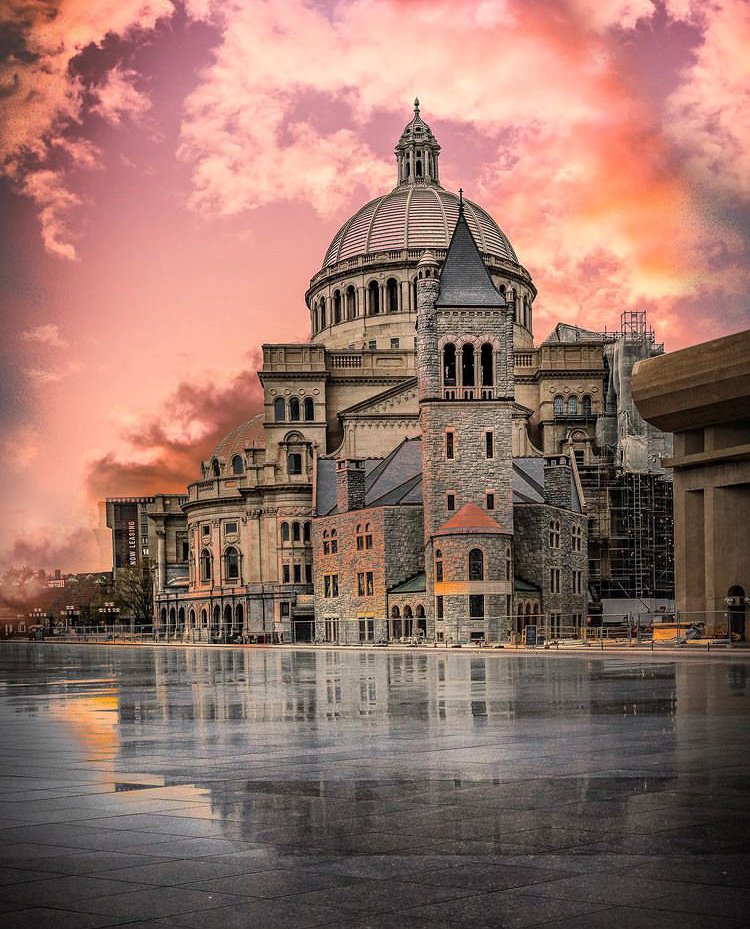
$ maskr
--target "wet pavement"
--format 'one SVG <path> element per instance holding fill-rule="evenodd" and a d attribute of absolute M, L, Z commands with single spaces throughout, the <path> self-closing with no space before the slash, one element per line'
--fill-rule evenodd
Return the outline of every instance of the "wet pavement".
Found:
<path fill-rule="evenodd" d="M 0 646 L 0 917 L 3 927 L 178 927 L 213 929 L 327 926 L 331 929 L 423 929 L 544 926 L 550 929 L 750 927 L 750 656 L 623 656 L 293 649 L 138 648 L 5 643 Z"/>

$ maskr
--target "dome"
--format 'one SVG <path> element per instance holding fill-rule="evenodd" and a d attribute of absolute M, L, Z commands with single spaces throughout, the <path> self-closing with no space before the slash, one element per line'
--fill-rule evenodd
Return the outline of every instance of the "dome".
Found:
<path fill-rule="evenodd" d="M 251 419 L 238 425 L 227 435 L 217 443 L 208 460 L 215 459 L 228 461 L 235 454 L 243 455 L 245 448 L 265 448 L 265 438 L 263 424 L 263 414 L 259 413 Z"/>
<path fill-rule="evenodd" d="M 387 251 L 409 249 L 447 249 L 458 218 L 459 196 L 430 182 L 422 184 L 404 184 L 366 204 L 339 229 L 325 254 L 324 267 L 329 267 L 348 258 Z M 482 253 L 518 264 L 518 258 L 508 239 L 489 214 L 477 204 L 464 199 L 464 213 L 479 248 Z"/>

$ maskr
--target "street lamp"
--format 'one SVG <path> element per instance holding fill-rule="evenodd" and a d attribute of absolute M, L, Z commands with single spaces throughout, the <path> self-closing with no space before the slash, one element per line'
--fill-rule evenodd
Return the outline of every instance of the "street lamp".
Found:
<path fill-rule="evenodd" d="M 71 621 L 77 626 L 77 618 L 81 615 L 79 609 L 76 609 L 75 605 L 66 605 L 64 609 L 60 611 L 61 618 L 63 617 L 65 624 L 65 634 L 67 637 L 69 630 L 69 626 Z"/>
<path fill-rule="evenodd" d="M 98 613 L 103 617 L 103 621 L 106 629 L 107 617 L 112 617 L 111 621 L 114 625 L 115 618 L 120 612 L 120 608 L 115 606 L 114 602 L 106 601 L 103 606 L 98 609 Z M 114 630 L 113 635 L 114 637 Z"/>
<path fill-rule="evenodd" d="M 43 638 L 43 631 L 46 625 L 47 615 L 40 607 L 35 607 L 28 615 L 31 621 L 30 625 L 36 625 L 40 627 L 42 631 L 41 636 L 38 629 L 35 634 L 39 639 Z"/>

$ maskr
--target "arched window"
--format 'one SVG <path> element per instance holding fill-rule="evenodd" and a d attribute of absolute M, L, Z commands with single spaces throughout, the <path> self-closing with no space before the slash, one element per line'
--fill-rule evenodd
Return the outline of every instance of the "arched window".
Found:
<path fill-rule="evenodd" d="M 505 551 L 505 571 L 506 581 L 512 581 L 512 556 L 510 547 L 508 546 Z"/>
<path fill-rule="evenodd" d="M 212 568 L 211 554 L 209 550 L 203 549 L 200 554 L 200 573 L 202 582 L 210 582 L 212 575 L 211 566 Z"/>
<path fill-rule="evenodd" d="M 301 532 L 299 523 L 295 521 L 292 525 L 292 540 L 295 542 L 299 542 L 301 538 Z"/>
<path fill-rule="evenodd" d="M 232 473 L 235 475 L 242 475 L 244 472 L 243 458 L 239 455 L 235 455 L 232 459 Z"/>
<path fill-rule="evenodd" d="M 231 605 L 227 604 L 224 609 L 223 620 L 224 625 L 225 629 L 231 628 L 232 620 L 232 609 Z"/>
<path fill-rule="evenodd" d="M 386 283 L 386 291 L 387 311 L 393 313 L 398 311 L 398 283 L 395 279 L 391 278 Z"/>
<path fill-rule="evenodd" d="M 590 417 L 592 414 L 592 398 L 587 395 L 582 398 L 582 412 L 585 417 Z"/>
<path fill-rule="evenodd" d="M 473 344 L 467 343 L 462 346 L 462 384 L 465 386 L 473 386 L 475 382 L 475 367 L 474 358 L 475 354 Z"/>
<path fill-rule="evenodd" d="M 211 463 L 211 467 L 213 476 L 218 477 L 220 476 L 220 466 L 218 460 L 214 458 Z"/>
<path fill-rule="evenodd" d="M 553 405 L 554 403 L 554 416 L 562 416 L 564 412 L 564 399 L 560 394 L 554 397 Z"/>
<path fill-rule="evenodd" d="M 289 526 L 288 522 L 285 521 L 281 523 L 281 536 L 282 542 L 289 541 L 290 535 Z"/>
<path fill-rule="evenodd" d="M 456 347 L 453 343 L 449 343 L 444 346 L 443 353 L 443 383 L 445 387 L 452 387 L 456 386 Z"/>
<path fill-rule="evenodd" d="M 376 281 L 371 281 L 368 287 L 368 299 L 369 315 L 378 315 L 380 312 L 380 295 L 379 286 Z"/>
<path fill-rule="evenodd" d="M 486 343 L 481 346 L 480 356 L 481 374 L 481 386 L 490 386 L 494 385 L 493 366 L 494 354 L 492 344 Z"/>
<path fill-rule="evenodd" d="M 346 291 L 346 305 L 347 319 L 351 320 L 356 317 L 356 294 L 354 286 L 350 285 Z"/>
<path fill-rule="evenodd" d="M 221 612 L 220 607 L 218 604 L 214 606 L 213 613 L 213 625 L 215 632 L 218 632 L 219 630 L 221 619 Z"/>
<path fill-rule="evenodd" d="M 412 283 L 411 289 L 412 297 L 412 307 L 415 312 L 418 304 L 417 297 L 417 279 L 415 278 Z"/>
<path fill-rule="evenodd" d="M 338 548 L 337 535 L 337 531 L 334 529 L 332 529 L 330 534 L 331 536 L 331 553 L 333 554 L 337 553 Z"/>
<path fill-rule="evenodd" d="M 421 159 L 417 159 L 416 164 L 416 177 L 419 178 L 423 177 L 422 163 Z"/>
<path fill-rule="evenodd" d="M 319 306 L 319 325 L 320 329 L 324 329 L 326 326 L 326 303 L 325 298 L 321 298 Z"/>
<path fill-rule="evenodd" d="M 479 549 L 472 549 L 469 553 L 468 559 L 469 575 L 469 580 L 474 581 L 480 581 L 484 580 L 484 559 L 483 552 Z"/>
<path fill-rule="evenodd" d="M 327 529 L 323 533 L 323 554 L 329 554 L 330 550 L 329 534 Z"/>
<path fill-rule="evenodd" d="M 424 618 L 425 616 L 425 610 L 423 605 L 422 604 L 418 604 L 416 608 L 416 617 L 419 618 Z"/>
<path fill-rule="evenodd" d="M 310 397 L 306 397 L 304 401 L 304 417 L 305 421 L 314 421 L 314 400 Z"/>
<path fill-rule="evenodd" d="M 411 606 L 407 604 L 404 606 L 403 613 L 403 618 L 413 618 L 413 614 Z"/>
<path fill-rule="evenodd" d="M 443 558 L 442 551 L 438 548 L 435 552 L 435 582 L 443 582 Z"/>
<path fill-rule="evenodd" d="M 391 617 L 394 618 L 400 618 L 400 610 L 398 606 L 393 606 L 391 612 Z"/>
<path fill-rule="evenodd" d="M 195 609 L 191 608 L 188 615 L 189 619 L 189 624 L 191 628 L 195 627 L 196 618 Z"/>
<path fill-rule="evenodd" d="M 308 521 L 303 524 L 303 541 L 307 543 L 311 542 L 311 523 Z"/>
<path fill-rule="evenodd" d="M 549 524 L 549 542 L 550 548 L 556 549 L 560 548 L 560 522 L 557 520 L 552 520 Z"/>
<path fill-rule="evenodd" d="M 298 398 L 292 397 L 289 402 L 289 415 L 290 421 L 300 421 L 300 402 Z"/>
<path fill-rule="evenodd" d="M 225 550 L 225 575 L 227 580 L 235 580 L 239 578 L 239 555 L 238 551 L 235 547 L 231 546 Z"/>
<path fill-rule="evenodd" d="M 237 631 L 240 635 L 243 631 L 244 612 L 242 604 L 237 604 L 235 608 L 235 623 Z"/>
<path fill-rule="evenodd" d="M 365 526 L 365 533 L 364 537 L 365 543 L 365 549 L 368 550 L 372 549 L 373 543 L 373 539 L 371 526 L 368 522 Z"/>
<path fill-rule="evenodd" d="M 364 533 L 362 524 L 357 524 L 355 532 L 355 538 L 356 550 L 360 551 L 364 549 Z"/>
<path fill-rule="evenodd" d="M 274 402 L 274 416 L 276 422 L 284 422 L 286 417 L 285 414 L 285 400 L 281 397 L 277 397 Z"/>
<path fill-rule="evenodd" d="M 335 290 L 333 298 L 333 323 L 341 323 L 342 307 L 342 302 L 340 290 Z"/>
<path fill-rule="evenodd" d="M 206 627 L 208 623 L 208 617 L 207 612 L 205 608 L 204 607 L 201 611 L 201 623 L 202 627 Z"/>
<path fill-rule="evenodd" d="M 568 399 L 568 415 L 577 415 L 578 411 L 578 403 L 576 395 L 571 395 Z"/>

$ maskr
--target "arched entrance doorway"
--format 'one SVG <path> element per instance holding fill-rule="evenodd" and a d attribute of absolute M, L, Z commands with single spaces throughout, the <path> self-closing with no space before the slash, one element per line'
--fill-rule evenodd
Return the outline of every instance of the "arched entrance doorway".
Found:
<path fill-rule="evenodd" d="M 734 641 L 746 641 L 746 610 L 747 610 L 745 589 L 738 585 L 733 585 L 728 592 L 727 601 L 729 608 L 729 624 L 731 639 Z"/>

